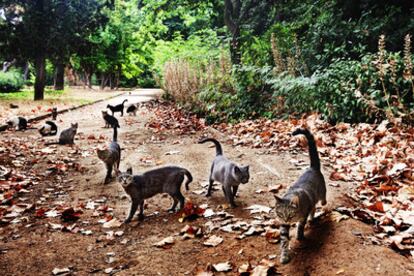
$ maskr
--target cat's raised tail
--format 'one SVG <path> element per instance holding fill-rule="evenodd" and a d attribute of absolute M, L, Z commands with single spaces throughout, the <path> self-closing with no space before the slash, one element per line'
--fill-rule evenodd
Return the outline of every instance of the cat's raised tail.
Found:
<path fill-rule="evenodd" d="M 320 161 L 319 156 L 313 134 L 307 129 L 305 128 L 300 128 L 295 130 L 292 134 L 294 136 L 301 134 L 303 134 L 307 139 L 308 143 L 310 160 L 311 164 L 311 168 L 320 171 Z"/>
<path fill-rule="evenodd" d="M 216 150 L 216 156 L 223 155 L 223 153 L 221 145 L 216 139 L 212 138 L 206 138 L 202 139 L 197 143 L 202 144 L 206 142 L 213 142 L 215 144 Z"/>
<path fill-rule="evenodd" d="M 189 190 L 189 186 L 188 186 L 193 180 L 193 178 L 190 172 L 187 170 L 183 168 L 183 172 L 187 178 L 187 180 L 185 184 L 186 191 L 187 190 Z"/>
<path fill-rule="evenodd" d="M 118 134 L 117 130 L 117 126 L 114 126 L 113 129 L 114 129 L 113 138 L 113 142 L 117 142 L 117 138 Z"/>

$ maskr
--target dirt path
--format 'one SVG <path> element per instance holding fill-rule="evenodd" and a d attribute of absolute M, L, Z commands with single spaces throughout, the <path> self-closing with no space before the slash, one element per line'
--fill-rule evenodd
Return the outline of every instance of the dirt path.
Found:
<path fill-rule="evenodd" d="M 217 218 L 199 218 L 193 221 L 180 223 L 178 214 L 171 214 L 166 211 L 172 202 L 169 197 L 159 195 L 146 201 L 145 213 L 148 217 L 142 222 L 138 222 L 135 217 L 131 224 L 111 229 L 102 228 L 102 213 L 86 208 L 77 224 L 83 231 L 76 233 L 52 230 L 45 219 L 30 218 L 28 224 L 18 224 L 3 226 L 0 230 L 0 275 L 50 275 L 53 269 L 67 267 L 73 275 L 78 275 L 115 273 L 119 275 L 194 275 L 200 271 L 205 271 L 209 265 L 229 261 L 234 268 L 228 275 L 237 274 L 238 267 L 247 262 L 255 266 L 264 259 L 269 259 L 276 264 L 276 270 L 284 275 L 414 275 L 413 265 L 408 259 L 383 246 L 372 245 L 365 237 L 372 234 L 372 227 L 351 219 L 336 222 L 330 215 L 323 216 L 313 225 L 308 227 L 305 234 L 308 238 L 305 242 L 299 243 L 292 239 L 293 260 L 287 265 L 281 265 L 278 260 L 280 244 L 270 244 L 264 236 L 254 235 L 238 240 L 239 232 L 229 233 L 215 229 L 211 232 L 225 240 L 215 248 L 202 245 L 206 238 L 193 238 L 182 240 L 179 236 L 175 236 L 175 244 L 162 249 L 152 245 L 166 237 L 176 235 L 186 224 L 203 228 L 205 232 L 209 221 L 223 222 Z M 132 165 L 136 173 L 163 164 L 175 164 L 188 168 L 192 173 L 195 181 L 190 184 L 190 191 L 184 191 L 185 198 L 199 205 L 206 204 L 215 211 L 220 211 L 225 203 L 221 189 L 214 192 L 210 198 L 194 193 L 202 190 L 207 178 L 211 161 L 216 151 L 207 144 L 200 145 L 196 143 L 203 133 L 179 136 L 169 133 L 159 135 L 146 128 L 145 124 L 151 115 L 145 108 L 135 117 L 126 116 L 120 119 L 121 126 L 119 140 L 123 149 L 121 167 L 124 171 L 128 163 Z M 129 208 L 129 202 L 120 186 L 115 182 L 103 186 L 104 167 L 93 152 L 96 147 L 100 147 L 107 143 L 112 134 L 110 130 L 102 128 L 103 124 L 100 113 L 109 102 L 104 102 L 63 115 L 60 119 L 64 127 L 77 120 L 80 126 L 80 137 L 76 142 L 78 147 L 86 152 L 79 157 L 81 165 L 86 168 L 86 172 L 74 172 L 58 183 L 40 183 L 33 189 L 34 201 L 43 194 L 48 187 L 59 186 L 59 191 L 46 199 L 52 205 L 60 200 L 69 206 L 77 206 L 91 202 L 112 208 L 113 216 L 123 221 Z M 251 178 L 249 183 L 240 187 L 236 202 L 240 205 L 237 209 L 225 209 L 228 213 L 234 215 L 234 220 L 272 222 L 272 214 L 252 214 L 244 208 L 254 204 L 272 206 L 274 201 L 272 194 L 267 191 L 268 187 L 281 184 L 280 194 L 294 181 L 304 167 L 295 166 L 289 160 L 303 160 L 306 167 L 309 158 L 303 154 L 267 154 L 263 151 L 231 146 L 221 134 L 211 128 L 206 132 L 222 140 L 225 155 L 237 162 L 251 165 Z M 328 204 L 324 212 L 346 204 L 346 199 L 342 196 L 350 184 L 328 182 Z M 138 95 L 151 96 L 151 91 L 138 91 L 126 96 L 130 102 L 146 100 Z M 29 135 L 36 147 L 43 145 L 34 131 L 29 131 L 18 136 Z M 64 154 L 74 149 L 61 146 L 55 154 Z M 6 141 L 16 134 L 5 133 L 1 139 Z M 121 102 L 125 97 L 111 99 L 111 103 Z M 325 176 L 328 180 L 329 168 L 324 166 Z M 107 139 L 97 139 L 101 134 Z"/>

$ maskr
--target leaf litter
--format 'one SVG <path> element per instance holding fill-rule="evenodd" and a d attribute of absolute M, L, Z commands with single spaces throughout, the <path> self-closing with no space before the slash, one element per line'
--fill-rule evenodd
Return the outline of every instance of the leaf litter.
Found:
<path fill-rule="evenodd" d="M 402 124 L 398 121 L 391 121 L 385 120 L 379 124 L 357 124 L 339 123 L 333 126 L 319 118 L 318 114 L 311 114 L 298 119 L 271 120 L 266 118 L 244 121 L 235 124 L 223 123 L 212 126 L 227 135 L 235 146 L 244 146 L 261 149 L 270 154 L 285 151 L 296 153 L 300 151 L 307 151 L 307 143 L 304 137 L 292 138 L 290 133 L 299 127 L 307 127 L 314 133 L 316 142 L 323 162 L 332 168 L 329 180 L 337 182 L 328 184 L 334 187 L 340 185 L 338 182 L 354 182 L 358 184 L 350 197 L 356 200 L 356 207 L 345 212 L 337 211 L 343 215 L 352 217 L 374 225 L 392 224 L 396 230 L 394 234 L 397 238 L 403 235 L 403 242 L 411 246 L 405 246 L 408 250 L 400 251 L 404 244 L 397 246 L 399 251 L 407 255 L 411 254 L 409 248 L 414 245 L 414 238 L 407 238 L 401 233 L 414 226 L 413 220 L 403 212 L 414 212 L 414 194 L 411 187 L 414 182 L 414 128 Z M 156 112 L 148 126 L 158 133 L 168 130 L 181 134 L 186 134 L 205 129 L 204 121 L 177 108 L 173 105 L 163 102 L 152 106 Z M 375 231 L 385 233 L 380 242 L 393 246 L 395 239 L 381 227 L 375 227 Z M 295 166 L 303 166 L 302 160 L 295 158 L 289 161 Z M 386 204 L 391 204 L 393 208 L 383 209 Z M 183 125 L 182 129 L 178 129 L 179 122 Z M 345 217 L 335 219 L 343 220 Z"/>

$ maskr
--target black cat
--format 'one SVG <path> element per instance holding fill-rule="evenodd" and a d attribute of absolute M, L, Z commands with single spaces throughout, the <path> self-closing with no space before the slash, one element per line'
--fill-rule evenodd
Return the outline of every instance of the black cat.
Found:
<path fill-rule="evenodd" d="M 116 128 L 120 128 L 118 120 L 113 116 L 109 115 L 107 111 L 102 111 L 103 118 L 105 121 L 105 128 L 110 128 L 108 127 Z"/>
<path fill-rule="evenodd" d="M 121 116 L 123 116 L 124 110 L 124 106 L 125 102 L 129 101 L 126 99 L 121 103 L 123 104 L 119 104 L 114 106 L 108 104 L 107 107 L 108 108 L 111 110 L 112 114 L 113 117 L 114 115 L 115 112 L 120 112 L 121 114 Z"/>

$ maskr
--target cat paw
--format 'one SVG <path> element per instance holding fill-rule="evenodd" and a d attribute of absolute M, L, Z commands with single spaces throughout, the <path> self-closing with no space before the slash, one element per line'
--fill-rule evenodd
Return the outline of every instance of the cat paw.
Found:
<path fill-rule="evenodd" d="M 139 214 L 138 216 L 138 220 L 141 221 L 143 221 L 145 217 L 143 214 Z"/>
<path fill-rule="evenodd" d="M 110 183 L 111 182 L 111 178 L 106 178 L 104 181 L 104 183 L 105 185 Z"/>
<path fill-rule="evenodd" d="M 125 219 L 123 223 L 125 224 L 129 224 L 131 221 L 132 220 L 128 218 L 126 219 Z"/>
<path fill-rule="evenodd" d="M 211 196 L 211 192 L 207 192 L 206 195 L 206 197 L 210 197 Z"/>
<path fill-rule="evenodd" d="M 231 204 L 230 204 L 232 208 L 237 208 L 239 206 L 237 204 L 233 203 Z"/>

